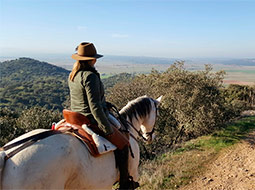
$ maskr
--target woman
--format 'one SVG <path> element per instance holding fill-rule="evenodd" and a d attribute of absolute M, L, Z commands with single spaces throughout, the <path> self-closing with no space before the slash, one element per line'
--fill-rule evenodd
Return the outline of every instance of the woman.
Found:
<path fill-rule="evenodd" d="M 108 119 L 108 113 L 105 100 L 103 84 L 102 84 L 99 73 L 97 71 L 94 66 L 98 58 L 103 56 L 98 54 L 93 44 L 86 42 L 82 42 L 76 49 L 77 53 L 72 55 L 72 58 L 76 60 L 71 73 L 70 73 L 68 82 L 70 91 L 71 101 L 71 110 L 77 112 L 84 114 L 88 118 L 92 124 L 97 124 L 99 128 L 103 131 L 106 136 L 112 134 L 113 130 Z"/>
<path fill-rule="evenodd" d="M 119 155 L 118 159 L 120 174 L 120 189 L 127 189 L 131 187 L 135 186 L 133 181 L 129 179 L 128 166 L 128 152 L 129 140 L 123 135 L 114 127 L 112 127 L 109 121 L 109 113 L 106 104 L 104 94 L 104 90 L 103 85 L 100 79 L 100 76 L 94 66 L 98 58 L 103 56 L 98 54 L 93 44 L 86 42 L 82 42 L 76 49 L 77 53 L 72 55 L 72 58 L 76 60 L 76 61 L 70 74 L 68 82 L 70 91 L 71 101 L 71 111 L 78 112 L 84 115 L 89 119 L 92 124 L 96 124 L 101 130 L 104 134 L 104 137 L 118 147 L 119 150 L 115 153 Z"/>

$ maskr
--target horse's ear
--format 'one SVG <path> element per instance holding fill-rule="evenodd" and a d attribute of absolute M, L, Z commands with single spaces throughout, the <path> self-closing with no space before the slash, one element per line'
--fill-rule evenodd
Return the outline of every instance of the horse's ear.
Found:
<path fill-rule="evenodd" d="M 157 103 L 159 104 L 161 102 L 163 95 L 162 95 L 156 99 Z"/>

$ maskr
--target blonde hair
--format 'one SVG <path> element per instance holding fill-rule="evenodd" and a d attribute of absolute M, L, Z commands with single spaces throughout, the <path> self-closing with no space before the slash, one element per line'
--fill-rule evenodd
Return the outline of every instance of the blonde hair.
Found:
<path fill-rule="evenodd" d="M 92 60 L 80 61 L 79 60 L 75 62 L 73 66 L 73 68 L 70 74 L 69 75 L 69 79 L 72 81 L 74 81 L 74 79 L 78 71 L 83 69 L 85 66 L 85 65 L 90 63 L 91 61 Z"/>
<path fill-rule="evenodd" d="M 72 82 L 73 81 L 75 76 L 80 69 L 81 65 L 79 61 L 76 61 L 73 66 L 72 70 L 69 76 L 69 78 Z"/>

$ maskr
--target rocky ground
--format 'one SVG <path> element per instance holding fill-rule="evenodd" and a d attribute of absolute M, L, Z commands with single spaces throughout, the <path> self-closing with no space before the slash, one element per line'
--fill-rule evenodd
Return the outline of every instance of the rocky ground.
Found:
<path fill-rule="evenodd" d="M 255 131 L 253 131 L 246 138 L 236 145 L 222 152 L 216 160 L 208 165 L 206 171 L 203 175 L 196 178 L 187 186 L 181 189 L 184 190 L 244 190 L 255 190 Z"/>

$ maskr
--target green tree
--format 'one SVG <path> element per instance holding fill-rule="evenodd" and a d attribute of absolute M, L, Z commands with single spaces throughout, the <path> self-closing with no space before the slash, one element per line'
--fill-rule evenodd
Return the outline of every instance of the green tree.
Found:
<path fill-rule="evenodd" d="M 171 147 L 173 143 L 181 140 L 193 138 L 203 134 L 211 132 L 222 125 L 226 121 L 225 112 L 225 101 L 221 94 L 222 82 L 224 75 L 223 71 L 212 73 L 212 66 L 206 65 L 203 71 L 192 72 L 185 69 L 184 62 L 176 62 L 166 71 L 162 73 L 154 70 L 148 75 L 139 75 L 129 83 L 118 83 L 111 89 L 111 93 L 107 95 L 107 100 L 115 104 L 120 108 L 124 106 L 129 101 L 141 95 L 147 95 L 156 98 L 161 95 L 163 95 L 163 100 L 160 109 L 160 116 L 157 123 L 156 129 L 157 129 L 159 138 L 149 148 L 153 153 L 162 151 L 161 147 Z"/>
<path fill-rule="evenodd" d="M 46 108 L 36 106 L 22 112 L 20 116 L 17 120 L 16 123 L 19 128 L 24 130 L 24 132 L 28 132 L 34 129 L 39 129 L 41 128 L 46 129 L 50 129 L 52 124 L 52 123 L 60 121 L 62 119 L 62 115 L 59 111 L 55 110 L 50 110 Z"/>
<path fill-rule="evenodd" d="M 247 109 L 254 109 L 255 105 L 255 86 L 250 86 L 234 84 L 230 84 L 224 89 L 223 90 L 223 95 L 228 105 L 232 110 L 234 115 L 238 115 L 243 111 Z"/>
<path fill-rule="evenodd" d="M 32 108 L 25 110 L 23 110 L 21 114 L 19 114 L 6 108 L 1 109 L 0 122 L 0 146 L 2 146 L 11 140 L 25 133 L 39 128 L 50 129 L 52 124 L 52 123 L 60 121 L 62 119 L 62 115 L 59 111 L 49 110 L 45 108 L 41 107 L 32 107 Z"/>

